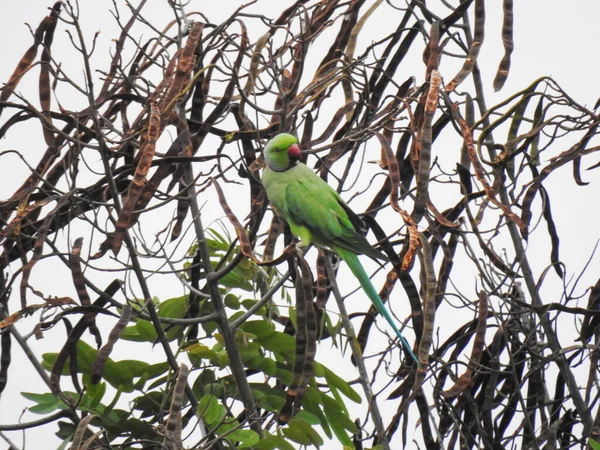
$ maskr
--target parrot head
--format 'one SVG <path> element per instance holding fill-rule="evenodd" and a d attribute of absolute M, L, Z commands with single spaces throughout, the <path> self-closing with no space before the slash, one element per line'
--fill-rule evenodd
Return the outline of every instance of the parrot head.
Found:
<path fill-rule="evenodd" d="M 296 165 L 303 155 L 299 147 L 297 138 L 291 134 L 281 133 L 276 136 L 268 142 L 264 150 L 264 158 L 267 165 L 271 170 L 278 172 L 284 171 Z"/>

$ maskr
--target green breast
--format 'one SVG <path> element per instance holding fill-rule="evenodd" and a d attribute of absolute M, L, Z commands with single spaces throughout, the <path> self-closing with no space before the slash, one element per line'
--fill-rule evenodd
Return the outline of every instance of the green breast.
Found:
<path fill-rule="evenodd" d="M 299 163 L 295 166 L 285 171 L 281 172 L 274 171 L 267 167 L 263 172 L 262 178 L 262 182 L 269 200 L 279 215 L 285 219 L 294 235 L 300 238 L 304 247 L 311 242 L 318 244 L 320 242 L 315 242 L 309 229 L 295 219 L 290 212 L 287 202 L 288 187 L 292 184 L 297 183 L 302 180 L 306 181 L 314 177 L 323 182 L 316 174 L 304 164 Z M 314 199 L 305 199 L 309 202 Z"/>

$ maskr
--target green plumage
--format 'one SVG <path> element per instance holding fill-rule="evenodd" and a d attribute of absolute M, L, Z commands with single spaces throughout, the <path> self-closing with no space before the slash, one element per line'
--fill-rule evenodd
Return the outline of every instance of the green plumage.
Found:
<path fill-rule="evenodd" d="M 362 231 L 362 221 L 344 202 L 336 191 L 304 164 L 298 161 L 300 153 L 297 139 L 291 134 L 279 134 L 268 143 L 264 151 L 266 166 L 262 178 L 263 185 L 270 201 L 281 216 L 287 221 L 293 234 L 301 238 L 301 246 L 308 246 L 311 242 L 322 248 L 328 248 L 332 250 L 345 261 L 380 314 L 387 320 L 410 355 L 418 363 L 417 359 L 407 341 L 401 334 L 361 264 L 357 255 L 362 254 L 379 259 L 387 259 L 385 255 L 372 247 L 366 239 Z"/>

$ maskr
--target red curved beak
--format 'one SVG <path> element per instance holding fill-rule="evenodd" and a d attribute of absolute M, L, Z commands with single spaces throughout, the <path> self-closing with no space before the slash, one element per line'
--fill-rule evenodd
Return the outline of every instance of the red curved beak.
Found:
<path fill-rule="evenodd" d="M 298 161 L 302 159 L 302 153 L 298 145 L 297 144 L 293 144 L 289 147 L 288 151 L 288 155 L 292 161 Z"/>

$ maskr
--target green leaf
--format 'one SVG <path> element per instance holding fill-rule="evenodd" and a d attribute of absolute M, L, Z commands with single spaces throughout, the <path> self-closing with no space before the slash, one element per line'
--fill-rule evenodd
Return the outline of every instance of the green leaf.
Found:
<path fill-rule="evenodd" d="M 217 435 L 222 436 L 225 438 L 225 439 L 229 439 L 229 434 L 232 434 L 235 430 L 239 428 L 240 426 L 239 422 L 236 420 L 229 420 L 231 421 L 226 421 L 221 424 L 217 429 L 216 431 Z"/>
<path fill-rule="evenodd" d="M 119 410 L 114 410 L 115 407 L 120 398 L 122 392 L 121 388 L 118 388 L 112 400 L 102 411 L 103 416 L 105 417 L 105 425 L 108 425 L 107 419 L 113 424 L 119 421 L 117 411 Z M 129 415 L 125 416 L 126 417 Z"/>
<path fill-rule="evenodd" d="M 120 339 L 127 340 L 125 341 L 140 342 L 146 342 L 146 338 L 141 335 L 136 325 L 132 325 L 125 328 L 122 333 L 120 337 Z"/>
<path fill-rule="evenodd" d="M 206 393 L 207 393 L 206 386 L 213 384 L 216 380 L 216 376 L 213 370 L 207 369 L 201 371 L 199 375 L 194 382 L 192 386 L 192 389 L 196 397 L 200 397 Z"/>
<path fill-rule="evenodd" d="M 64 439 L 61 443 L 57 448 L 57 450 L 65 450 L 68 448 L 70 448 L 72 441 L 72 436 L 67 437 L 69 438 Z"/>
<path fill-rule="evenodd" d="M 160 314 L 161 317 L 172 318 L 183 318 L 187 310 L 188 304 L 188 294 L 183 296 L 169 299 L 162 302 L 157 306 L 157 310 Z"/>
<path fill-rule="evenodd" d="M 211 349 L 207 346 L 203 344 L 198 343 L 194 343 L 183 349 L 190 354 L 200 358 L 201 359 L 207 359 L 213 361 L 217 359 L 217 355 L 215 351 Z"/>
<path fill-rule="evenodd" d="M 169 299 L 158 304 L 157 311 L 161 317 L 172 318 L 183 318 L 187 312 L 188 306 L 188 294 L 183 296 Z M 184 331 L 184 326 L 174 326 L 167 329 L 166 334 L 169 341 L 172 341 L 182 336 Z"/>
<path fill-rule="evenodd" d="M 104 428 L 108 433 L 108 439 L 112 440 L 113 439 L 122 434 L 124 430 L 123 427 L 130 415 L 130 412 L 118 409 L 112 410 L 109 416 L 103 416 L 102 424 Z"/>
<path fill-rule="evenodd" d="M 206 391 L 212 393 L 219 398 L 223 398 L 227 397 L 228 393 L 228 388 L 224 382 L 220 380 L 214 383 L 210 384 L 209 384 L 204 387 Z"/>
<path fill-rule="evenodd" d="M 103 378 L 116 388 L 120 386 L 129 393 L 133 390 L 133 376 L 129 368 L 131 361 L 127 360 L 122 364 L 113 360 L 108 358 L 105 364 L 103 374 Z M 90 375 L 92 367 L 96 358 L 98 351 L 83 340 L 79 340 L 76 345 L 77 353 L 77 372 L 86 375 Z M 49 370 L 51 370 L 59 354 L 53 353 L 42 354 L 42 365 Z M 66 363 L 63 369 L 62 375 L 69 375 L 69 363 Z"/>
<path fill-rule="evenodd" d="M 103 374 L 103 378 L 116 388 L 121 387 L 126 392 L 133 392 L 133 375 L 127 364 L 121 364 L 121 362 L 115 362 L 109 358 L 106 362 Z"/>
<path fill-rule="evenodd" d="M 201 324 L 202 327 L 206 334 L 206 336 L 212 336 L 218 328 L 218 324 L 214 321 L 209 321 L 211 322 L 205 322 Z"/>
<path fill-rule="evenodd" d="M 592 450 L 600 450 L 600 443 L 592 439 L 589 439 L 588 443 Z"/>
<path fill-rule="evenodd" d="M 210 250 L 216 249 L 220 249 L 224 251 L 228 250 L 231 240 L 226 230 L 224 231 L 227 235 L 227 239 L 224 237 L 213 228 L 209 228 L 207 231 L 207 235 L 211 238 L 206 239 Z M 218 222 L 219 225 L 222 226 L 222 222 Z"/>
<path fill-rule="evenodd" d="M 306 422 L 310 425 L 320 425 L 321 423 L 320 419 L 315 415 L 308 411 L 304 409 L 302 409 L 296 413 L 294 417 L 298 419 L 304 420 Z"/>
<path fill-rule="evenodd" d="M 38 414 L 47 414 L 55 410 L 60 409 L 66 409 L 67 405 L 60 399 L 56 397 L 51 393 L 39 394 L 26 392 L 22 392 L 21 395 L 27 399 L 38 404 L 29 408 L 30 412 Z"/>
<path fill-rule="evenodd" d="M 290 352 L 294 350 L 295 346 L 295 342 L 294 337 L 287 334 L 281 332 L 275 331 L 274 333 L 266 337 L 262 338 L 259 337 L 256 341 L 262 345 L 265 350 L 276 352 Z"/>
<path fill-rule="evenodd" d="M 147 373 L 143 373 L 139 378 L 137 382 L 134 383 L 134 389 L 136 390 L 143 391 L 145 385 L 149 378 L 149 376 Z"/>
<path fill-rule="evenodd" d="M 349 418 L 347 414 L 341 412 L 340 403 L 327 395 L 321 392 L 321 397 L 323 401 L 324 408 L 326 416 L 335 416 L 337 422 L 341 424 L 344 428 L 352 433 L 357 433 L 358 431 L 355 423 Z"/>
<path fill-rule="evenodd" d="M 38 403 L 48 403 L 51 401 L 55 401 L 58 399 L 53 394 L 49 393 L 43 393 L 43 394 L 27 392 L 21 392 L 21 395 L 27 399 Z"/>
<path fill-rule="evenodd" d="M 289 439 L 299 444 L 307 446 L 312 444 L 310 438 L 303 433 L 298 427 L 294 427 L 288 426 L 282 430 L 284 435 Z"/>
<path fill-rule="evenodd" d="M 263 356 L 261 353 L 261 347 L 256 343 L 248 343 L 246 346 L 238 345 L 239 353 L 243 363 L 247 363 L 252 360 L 258 357 L 262 360 Z M 256 361 L 257 365 L 260 361 Z"/>
<path fill-rule="evenodd" d="M 115 427 L 119 425 L 121 420 L 127 418 L 127 413 L 121 410 L 115 410 L 109 407 L 99 404 L 94 407 L 89 406 L 86 402 L 81 402 L 78 407 L 79 411 L 87 412 L 91 414 L 94 414 L 100 417 L 103 425 L 108 426 Z"/>
<path fill-rule="evenodd" d="M 286 367 L 282 365 L 278 365 L 277 368 L 275 376 L 284 383 L 284 384 L 289 386 L 292 382 L 293 376 L 292 372 Z"/>
<path fill-rule="evenodd" d="M 225 350 L 224 350 L 217 353 L 217 359 L 216 364 L 218 365 L 220 369 L 225 369 L 228 365 L 229 367 L 229 357 Z"/>
<path fill-rule="evenodd" d="M 218 398 L 211 394 L 202 396 L 198 404 L 197 411 L 198 417 L 203 418 L 209 425 L 213 425 L 222 421 L 226 414 L 226 408 L 220 404 Z"/>
<path fill-rule="evenodd" d="M 133 375 L 136 377 L 147 376 L 149 380 L 155 378 L 167 372 L 170 367 L 168 362 L 161 362 L 154 364 L 149 364 L 142 368 L 142 367 L 134 371 Z"/>
<path fill-rule="evenodd" d="M 239 442 L 238 448 L 246 448 L 254 446 L 260 440 L 260 436 L 252 430 L 239 429 L 232 432 L 227 435 L 227 439 L 235 442 Z"/>
<path fill-rule="evenodd" d="M 330 315 L 326 313 L 324 317 L 325 326 L 329 331 L 332 341 L 334 347 L 339 348 L 340 344 L 338 341 L 339 336 L 339 332 L 342 327 L 342 323 L 341 318 L 335 325 L 332 321 Z"/>
<path fill-rule="evenodd" d="M 247 310 L 248 310 L 255 305 L 258 301 L 259 300 L 253 299 L 245 299 L 241 302 L 243 307 Z M 267 307 L 263 306 L 256 310 L 254 314 L 255 316 L 264 317 L 267 313 Z"/>
<path fill-rule="evenodd" d="M 51 371 L 54 365 L 54 364 L 58 357 L 58 353 L 45 353 L 43 354 L 42 355 L 42 359 L 41 363 L 42 367 L 48 371 Z M 68 375 L 69 373 L 68 365 L 64 366 L 61 375 Z"/>
<path fill-rule="evenodd" d="M 314 376 L 318 378 L 322 378 L 326 376 L 325 375 L 324 366 L 318 362 L 315 361 L 314 370 Z"/>
<path fill-rule="evenodd" d="M 117 363 L 127 367 L 135 378 L 142 376 L 146 371 L 150 364 L 144 361 L 138 360 L 122 360 Z"/>
<path fill-rule="evenodd" d="M 97 350 L 86 342 L 82 340 L 79 340 L 76 345 L 77 353 L 77 364 L 79 373 L 91 373 L 91 369 L 95 361 L 97 354 Z"/>
<path fill-rule="evenodd" d="M 264 339 L 275 334 L 275 330 L 274 325 L 272 322 L 265 320 L 254 320 L 245 322 L 243 326 L 243 330 L 247 333 L 253 334 L 255 337 L 255 339 Z"/>
<path fill-rule="evenodd" d="M 343 412 L 344 410 L 343 406 L 336 400 L 319 391 L 323 405 L 325 414 L 329 425 L 342 445 L 350 446 L 350 448 L 353 444 L 346 431 L 347 430 L 354 434 L 359 431 L 353 421 Z"/>
<path fill-rule="evenodd" d="M 313 387 L 308 387 L 302 405 L 304 410 L 311 413 L 317 417 L 322 428 L 327 437 L 331 439 L 333 436 L 332 432 L 325 415 L 323 411 L 320 406 L 321 400 L 319 393 Z"/>
<path fill-rule="evenodd" d="M 102 382 L 96 384 L 92 384 L 90 383 L 86 385 L 87 389 L 84 395 L 90 399 L 88 403 L 90 407 L 94 408 L 98 406 L 104 395 L 106 391 L 106 383 Z"/>
<path fill-rule="evenodd" d="M 277 448 L 277 439 L 276 441 L 277 436 L 267 436 L 255 444 L 254 447 L 257 450 L 273 450 Z M 290 449 L 294 450 L 293 445 Z"/>
<path fill-rule="evenodd" d="M 243 358 L 243 361 L 246 367 L 250 369 L 257 369 L 263 360 L 264 358 L 263 356 L 259 354 L 248 360 L 247 360 Z"/>
<path fill-rule="evenodd" d="M 263 358 L 261 362 L 258 364 L 258 368 L 263 371 L 264 374 L 270 376 L 275 376 L 277 369 L 277 364 L 273 359 L 269 358 Z"/>
<path fill-rule="evenodd" d="M 294 450 L 294 447 L 281 436 L 274 436 L 276 444 L 278 449 L 283 450 Z"/>
<path fill-rule="evenodd" d="M 255 444 L 254 448 L 258 450 L 272 450 L 276 449 L 285 450 L 296 450 L 284 437 L 277 435 L 268 435 Z"/>
<path fill-rule="evenodd" d="M 157 333 L 152 323 L 146 320 L 142 319 L 137 319 L 136 322 L 135 327 L 140 336 L 144 341 L 148 342 L 152 342 L 156 341 L 157 337 Z"/>
<path fill-rule="evenodd" d="M 135 418 L 130 418 L 126 420 L 124 428 L 131 433 L 131 437 L 138 439 L 142 439 L 155 440 L 157 437 L 153 426 L 149 422 L 145 421 Z"/>
<path fill-rule="evenodd" d="M 290 439 L 302 445 L 313 445 L 318 448 L 324 443 L 321 437 L 309 424 L 302 420 L 295 418 L 289 422 L 287 427 L 282 430 L 284 435 Z"/>
<path fill-rule="evenodd" d="M 230 288 L 238 288 L 250 292 L 254 290 L 254 286 L 253 282 L 256 278 L 258 273 L 258 266 L 251 260 L 246 258 L 240 261 L 234 268 L 219 280 L 220 285 Z M 220 256 L 216 259 L 211 259 L 211 264 L 215 269 L 221 258 Z M 234 251 L 236 254 L 239 250 L 239 246 Z"/>
<path fill-rule="evenodd" d="M 56 433 L 57 436 L 62 439 L 71 438 L 74 434 L 76 430 L 76 426 L 73 423 L 64 421 L 59 421 L 57 422 L 59 430 Z"/>
<path fill-rule="evenodd" d="M 28 408 L 29 412 L 37 414 L 40 414 L 45 415 L 50 413 L 57 409 L 66 409 L 66 406 L 64 405 L 54 404 L 38 404 Z"/>
<path fill-rule="evenodd" d="M 267 395 L 260 399 L 260 406 L 266 410 L 274 413 L 278 413 L 281 409 L 285 403 L 285 397 L 283 392 L 279 395 Z"/>
<path fill-rule="evenodd" d="M 164 375 L 162 376 L 157 378 L 147 387 L 147 391 L 150 391 L 162 385 L 165 385 L 169 379 L 169 375 Z"/>
<path fill-rule="evenodd" d="M 354 402 L 360 404 L 362 400 L 361 396 L 344 380 L 328 368 L 322 365 L 321 366 L 323 367 L 324 375 L 328 385 L 337 389 L 342 393 L 348 398 Z"/>
<path fill-rule="evenodd" d="M 240 299 L 237 295 L 230 293 L 224 297 L 224 304 L 228 307 L 232 309 L 237 310 L 240 308 Z"/>
<path fill-rule="evenodd" d="M 159 413 L 162 407 L 164 399 L 164 392 L 158 391 L 153 391 L 138 397 L 133 400 L 133 409 L 137 410 L 142 411 L 141 418 L 149 417 Z"/>

